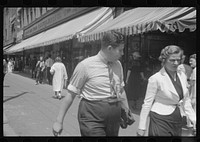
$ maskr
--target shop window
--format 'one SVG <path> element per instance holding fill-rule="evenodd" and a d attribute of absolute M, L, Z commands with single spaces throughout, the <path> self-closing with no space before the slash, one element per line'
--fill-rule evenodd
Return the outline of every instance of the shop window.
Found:
<path fill-rule="evenodd" d="M 22 23 L 21 18 L 22 16 L 21 15 L 22 11 L 20 11 L 22 10 L 18 11 L 18 15 L 17 19 L 19 23 L 20 27 L 22 27 Z"/>
<path fill-rule="evenodd" d="M 28 8 L 26 8 L 27 20 L 27 24 L 29 24 L 29 15 Z"/>
<path fill-rule="evenodd" d="M 40 8 L 40 15 L 42 15 L 42 8 Z"/>
<path fill-rule="evenodd" d="M 24 8 L 22 8 L 21 11 L 21 21 L 20 19 L 21 23 L 21 27 L 25 26 L 24 25 Z"/>
<path fill-rule="evenodd" d="M 36 19 L 36 8 L 34 8 L 35 17 Z"/>
<path fill-rule="evenodd" d="M 33 17 L 32 13 L 33 14 L 32 8 L 30 8 L 30 17 L 31 21 L 29 22 L 32 22 Z"/>
<path fill-rule="evenodd" d="M 7 29 L 5 29 L 5 40 L 7 40 Z"/>

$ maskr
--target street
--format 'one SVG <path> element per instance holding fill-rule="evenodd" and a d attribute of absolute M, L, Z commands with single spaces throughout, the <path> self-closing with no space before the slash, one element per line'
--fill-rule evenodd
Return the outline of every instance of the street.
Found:
<path fill-rule="evenodd" d="M 4 135 L 8 136 L 12 135 L 21 136 L 53 136 L 52 131 L 52 126 L 57 116 L 62 99 L 60 100 L 53 98 L 54 94 L 51 86 L 47 84 L 43 84 L 35 85 L 35 80 L 24 74 L 20 73 L 10 73 L 5 76 L 3 88 L 3 110 L 5 116 L 4 121 Z M 80 136 L 79 127 L 77 118 L 77 114 L 78 106 L 80 99 L 76 97 L 72 105 L 68 111 L 66 115 L 64 120 L 63 131 L 61 136 Z M 138 126 L 139 116 L 139 112 L 134 113 L 135 119 L 135 123 L 126 129 L 120 129 L 119 136 L 136 136 L 136 131 Z M 188 132 L 187 130 L 183 130 L 183 136 L 186 136 Z M 62 95 L 65 96 L 67 90 L 63 89 Z"/>

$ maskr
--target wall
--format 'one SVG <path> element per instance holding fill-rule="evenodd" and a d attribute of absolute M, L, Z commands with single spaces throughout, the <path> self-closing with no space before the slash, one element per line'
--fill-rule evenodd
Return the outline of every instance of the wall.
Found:
<path fill-rule="evenodd" d="M 3 31 L 4 38 L 3 45 L 5 46 L 13 43 L 14 41 L 14 39 L 16 36 L 14 24 L 16 15 L 16 10 L 18 9 L 14 8 L 10 8 L 6 7 L 4 9 L 4 19 L 3 24 L 4 22 L 3 26 L 4 24 Z"/>
<path fill-rule="evenodd" d="M 30 24 L 46 13 L 52 10 L 54 8 L 49 8 L 45 7 L 41 8 L 27 8 L 17 7 L 11 8 L 5 7 L 4 10 L 4 24 L 3 29 L 4 41 L 3 45 L 5 46 L 10 44 L 14 44 L 20 42 L 22 39 L 23 31 L 24 27 L 28 26 Z"/>

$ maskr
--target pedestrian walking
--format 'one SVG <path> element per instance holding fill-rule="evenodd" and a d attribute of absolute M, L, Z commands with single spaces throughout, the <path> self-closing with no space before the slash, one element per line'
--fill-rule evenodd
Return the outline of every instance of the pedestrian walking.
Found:
<path fill-rule="evenodd" d="M 190 85 L 191 89 L 190 96 L 192 105 L 195 112 L 196 112 L 196 54 L 192 54 L 194 55 L 191 55 L 189 61 L 190 65 L 192 68 L 193 69 L 192 72 L 190 79 Z"/>
<path fill-rule="evenodd" d="M 9 59 L 7 66 L 7 72 L 10 73 L 12 72 L 13 68 L 13 64 L 11 59 Z"/>
<path fill-rule="evenodd" d="M 182 72 L 184 72 L 186 74 L 187 78 L 187 80 L 190 80 L 190 78 L 192 71 L 192 67 L 188 65 L 185 61 L 185 57 L 186 59 L 185 55 L 182 60 L 182 64 L 181 64 L 178 66 L 178 70 L 182 70 Z"/>
<path fill-rule="evenodd" d="M 143 95 L 142 94 L 142 84 L 146 79 L 144 75 L 144 69 L 141 62 L 141 56 L 139 52 L 137 51 L 136 51 L 131 54 L 132 55 L 132 59 L 130 65 L 130 66 L 127 73 L 126 82 L 127 88 L 126 93 L 127 91 L 127 97 L 129 102 L 133 109 L 138 109 L 137 102 Z"/>
<path fill-rule="evenodd" d="M 15 61 L 15 68 L 14 66 L 15 70 L 15 71 L 19 71 L 19 60 L 16 56 Z"/>
<path fill-rule="evenodd" d="M 182 62 L 183 63 L 179 65 L 177 69 L 178 70 L 182 70 L 180 71 L 184 72 L 187 77 L 187 82 L 188 82 L 187 86 L 189 90 L 190 93 L 191 91 L 190 83 L 190 79 L 192 72 L 192 67 L 185 62 L 186 56 L 183 56 Z M 193 127 L 191 123 L 191 122 L 187 116 L 187 122 L 186 126 L 189 128 Z"/>
<path fill-rule="evenodd" d="M 43 78 L 43 72 L 45 68 L 45 64 L 42 56 L 40 56 L 40 58 L 36 65 L 36 72 L 37 70 L 36 79 L 36 85 L 40 84 L 38 83 L 42 84 Z"/>
<path fill-rule="evenodd" d="M 14 70 L 15 64 L 15 60 L 12 58 L 11 57 L 12 67 L 12 73 Z"/>
<path fill-rule="evenodd" d="M 22 72 L 24 67 L 23 58 L 22 56 L 19 60 L 19 72 Z"/>
<path fill-rule="evenodd" d="M 52 58 L 51 59 L 51 54 L 49 54 L 48 58 L 45 63 L 47 72 L 47 77 L 49 85 L 52 85 L 52 76 L 50 72 L 50 70 L 54 62 Z"/>
<path fill-rule="evenodd" d="M 56 57 L 55 62 L 52 67 L 51 66 L 50 72 L 53 76 L 53 90 L 55 93 L 55 97 L 59 99 L 61 99 L 62 98 L 61 93 L 64 85 L 65 88 L 67 84 L 67 81 L 68 77 L 67 72 L 65 66 L 62 62 L 61 58 L 60 57 Z"/>
<path fill-rule="evenodd" d="M 124 46 L 124 42 L 123 37 L 120 33 L 112 31 L 107 33 L 103 36 L 101 45 L 101 49 L 97 55 L 87 58 L 80 62 L 79 62 L 74 71 L 69 84 L 67 88 L 68 92 L 62 103 L 60 110 L 55 123 L 53 125 L 53 134 L 56 136 L 62 132 L 63 126 L 63 122 L 65 115 L 67 111 L 71 105 L 76 95 L 80 95 L 81 99 L 79 106 L 78 113 L 78 120 L 80 128 L 81 136 L 118 136 L 119 129 L 120 125 L 121 107 L 125 107 L 125 105 L 128 110 L 128 105 L 125 92 L 123 88 L 124 87 L 123 76 L 123 71 L 121 63 L 118 59 L 123 55 Z"/>
<path fill-rule="evenodd" d="M 7 72 L 8 67 L 7 63 L 5 59 L 3 59 L 3 81 Z"/>
<path fill-rule="evenodd" d="M 46 82 L 47 82 L 47 69 L 46 62 L 48 58 L 47 56 L 45 59 L 44 57 L 44 63 L 45 67 L 43 71 L 43 81 Z"/>
<path fill-rule="evenodd" d="M 196 54 L 194 54 L 190 56 L 189 62 L 192 69 L 193 69 L 189 80 L 190 88 L 190 93 L 191 103 L 193 108 L 196 114 Z M 191 136 L 192 135 L 196 135 L 196 131 L 192 131 L 191 127 L 192 129 L 194 126 L 192 125 L 190 120 L 188 118 L 187 125 Z"/>
<path fill-rule="evenodd" d="M 191 105 L 191 101 L 189 97 L 189 92 L 187 86 L 187 79 L 186 74 L 176 68 L 181 64 L 181 61 L 183 56 L 183 50 L 179 47 L 175 45 L 170 45 L 162 49 L 159 59 L 161 61 L 163 66 L 160 71 L 159 71 L 150 77 L 149 80 L 147 89 L 146 94 L 140 115 L 140 120 L 138 129 L 137 134 L 140 136 L 144 136 L 145 132 L 147 128 L 147 120 L 148 116 L 150 117 L 149 132 L 148 136 L 181 136 L 182 128 L 183 115 L 187 115 L 195 127 L 196 125 L 196 115 Z"/>
<path fill-rule="evenodd" d="M 31 78 L 36 78 L 36 74 L 35 67 L 36 69 L 37 60 L 35 56 L 34 56 L 31 62 Z"/>

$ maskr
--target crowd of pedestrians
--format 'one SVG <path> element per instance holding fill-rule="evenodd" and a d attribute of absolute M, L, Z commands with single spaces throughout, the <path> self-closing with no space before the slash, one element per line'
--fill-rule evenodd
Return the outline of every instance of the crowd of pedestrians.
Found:
<path fill-rule="evenodd" d="M 184 125 L 183 121 L 187 118 L 191 123 L 192 131 L 196 132 L 196 55 L 190 55 L 190 67 L 183 62 L 185 55 L 183 55 L 183 50 L 179 47 L 175 45 L 171 45 L 167 46 L 161 51 L 159 59 L 161 62 L 160 69 L 148 78 L 145 77 L 141 67 L 140 56 L 141 58 L 140 52 L 134 52 L 132 55 L 134 60 L 127 74 L 126 85 L 123 81 L 123 70 L 119 61 L 118 60 L 123 54 L 124 43 L 119 39 L 122 39 L 120 34 L 111 32 L 104 35 L 100 52 L 96 55 L 88 58 L 82 61 L 76 66 L 69 84 L 67 88 L 68 92 L 61 105 L 61 107 L 55 122 L 53 125 L 53 135 L 58 136 L 62 131 L 64 118 L 76 95 L 80 95 L 81 99 L 78 112 L 78 119 L 80 130 L 82 136 L 118 136 L 119 126 L 120 128 L 121 113 L 120 108 L 126 106 L 129 111 L 128 99 L 133 99 L 133 101 L 138 99 L 139 90 L 141 89 L 140 82 L 143 80 L 148 80 L 141 112 L 140 115 L 139 124 L 137 134 L 139 136 L 144 136 L 147 129 L 147 118 L 150 117 L 150 123 L 148 129 L 148 136 L 181 136 L 182 128 Z M 110 75 L 110 71 L 108 63 L 112 61 L 111 66 L 114 75 Z M 124 89 L 125 84 L 127 87 L 127 99 Z M 114 80 L 114 85 L 108 81 L 110 80 Z M 114 76 L 116 79 L 110 79 L 110 76 Z M 190 72 L 190 68 L 193 68 L 192 73 Z"/>
<path fill-rule="evenodd" d="M 61 59 L 58 55 L 54 61 L 49 54 L 45 61 L 42 55 L 38 59 L 34 56 L 30 62 L 31 72 L 31 77 L 35 79 L 36 85 L 43 84 L 47 80 L 49 85 L 52 85 L 52 92 L 55 93 L 54 97 L 60 100 L 62 95 L 66 95 L 62 102 L 58 115 L 53 125 L 53 134 L 56 136 L 60 135 L 63 129 L 63 124 L 64 118 L 76 95 L 79 95 L 81 99 L 78 112 L 78 119 L 81 135 L 82 136 L 118 136 L 121 120 L 121 114 L 122 108 L 125 109 L 126 114 L 131 111 L 130 106 L 133 110 L 138 109 L 136 104 L 139 98 L 143 98 L 142 110 L 141 108 L 139 123 L 137 133 L 138 136 L 144 136 L 148 128 L 148 136 L 181 136 L 181 132 L 184 118 L 188 121 L 186 123 L 195 133 L 196 127 L 196 54 L 191 55 L 189 58 L 189 64 L 186 63 L 184 52 L 179 46 L 173 45 L 167 46 L 161 50 L 159 58 L 161 62 L 158 67 L 156 72 L 151 75 L 147 60 L 143 63 L 141 54 L 138 50 L 131 53 L 131 62 L 130 62 L 126 78 L 124 80 L 124 75 L 122 66 L 119 60 L 123 55 L 124 45 L 124 38 L 120 33 L 111 31 L 104 35 L 101 42 L 101 49 L 97 55 L 87 58 L 78 63 L 70 79 L 69 84 L 66 82 L 69 80 L 66 68 Z M 23 59 L 15 60 L 11 59 L 3 59 L 3 70 L 4 76 L 8 73 L 13 72 L 14 68 L 19 71 L 23 71 Z M 67 94 L 63 94 L 62 93 L 63 88 L 67 88 Z M 150 117 L 149 127 L 147 127 L 147 118 Z"/>

